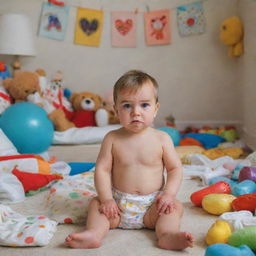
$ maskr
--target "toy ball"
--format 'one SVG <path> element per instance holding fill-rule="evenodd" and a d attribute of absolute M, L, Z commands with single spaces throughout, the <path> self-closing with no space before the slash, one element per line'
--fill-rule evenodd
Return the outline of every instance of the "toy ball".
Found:
<path fill-rule="evenodd" d="M 170 127 L 165 126 L 165 127 L 156 128 L 167 133 L 171 138 L 174 144 L 174 146 L 178 146 L 180 142 L 181 137 L 180 134 L 180 133 L 176 128 Z"/>
<path fill-rule="evenodd" d="M 12 105 L 5 110 L 0 118 L 0 127 L 8 138 L 14 145 L 17 149 L 19 153 L 26 154 L 32 153 L 37 154 L 46 151 L 52 142 L 54 131 L 53 124 L 48 118 L 47 114 L 44 109 L 32 103 L 26 102 L 16 103 Z"/>

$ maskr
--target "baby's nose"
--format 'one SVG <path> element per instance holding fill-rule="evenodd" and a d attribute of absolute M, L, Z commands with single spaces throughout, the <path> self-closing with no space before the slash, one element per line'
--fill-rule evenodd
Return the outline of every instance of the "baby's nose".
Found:
<path fill-rule="evenodd" d="M 136 105 L 133 109 L 132 113 L 134 114 L 132 115 L 139 115 L 140 114 L 140 110 L 138 106 L 137 108 Z"/>

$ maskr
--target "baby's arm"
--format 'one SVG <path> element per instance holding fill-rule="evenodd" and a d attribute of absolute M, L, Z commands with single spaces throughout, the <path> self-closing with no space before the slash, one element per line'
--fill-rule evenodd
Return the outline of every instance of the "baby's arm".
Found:
<path fill-rule="evenodd" d="M 113 198 L 112 193 L 111 170 L 112 172 L 112 151 L 113 135 L 114 134 L 110 133 L 105 136 L 105 137 L 102 143 L 100 152 L 97 159 L 96 163 L 95 180 L 95 185 L 101 205 L 100 206 L 100 211 L 104 214 L 105 214 L 107 218 L 115 218 L 120 212 L 120 211 L 116 203 Z"/>
<path fill-rule="evenodd" d="M 163 147 L 163 159 L 164 165 L 167 171 L 167 177 L 163 192 L 164 193 L 160 194 L 157 200 L 157 208 L 160 215 L 164 213 L 168 214 L 169 213 L 175 208 L 175 205 L 176 195 L 180 187 L 182 180 L 182 165 L 180 160 L 176 152 L 172 141 L 169 136 L 170 135 L 165 134 L 161 134 L 161 139 Z"/>

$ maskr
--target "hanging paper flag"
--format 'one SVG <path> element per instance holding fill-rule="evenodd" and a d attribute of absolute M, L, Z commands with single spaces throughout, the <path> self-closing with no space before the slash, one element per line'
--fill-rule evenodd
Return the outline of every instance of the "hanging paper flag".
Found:
<path fill-rule="evenodd" d="M 92 46 L 99 46 L 100 42 L 103 24 L 103 11 L 99 10 L 80 8 L 78 8 L 77 14 L 76 25 L 75 38 L 74 42 L 77 44 Z"/>
<path fill-rule="evenodd" d="M 50 3 L 44 2 L 42 5 L 42 11 L 39 29 L 38 35 L 42 37 L 45 37 L 58 40 L 64 40 L 65 38 L 66 31 L 67 27 L 67 23 L 69 12 L 69 7 L 67 6 L 60 6 L 54 5 Z"/>
<path fill-rule="evenodd" d="M 197 34 L 201 34 L 205 32 L 205 19 L 203 10 L 203 6 L 201 2 L 193 2 L 195 3 L 191 3 L 177 7 L 177 14 L 178 26 L 179 32 L 181 36 L 188 36 Z"/>
<path fill-rule="evenodd" d="M 165 10 L 151 11 L 145 12 L 144 17 L 145 27 L 145 31 L 146 41 L 147 45 L 159 45 L 168 44 L 171 42 L 170 23 L 170 11 L 171 10 L 167 9 Z"/>
<path fill-rule="evenodd" d="M 112 33 L 112 46 L 117 47 L 136 47 L 136 25 L 137 27 L 136 18 L 136 14 L 135 12 L 123 11 L 115 11 L 111 13 Z"/>

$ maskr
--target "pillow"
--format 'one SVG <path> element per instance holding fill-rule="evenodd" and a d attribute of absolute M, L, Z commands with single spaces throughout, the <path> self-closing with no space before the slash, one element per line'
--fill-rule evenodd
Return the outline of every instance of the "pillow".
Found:
<path fill-rule="evenodd" d="M 62 176 L 57 174 L 43 174 L 24 172 L 19 170 L 15 167 L 12 172 L 12 174 L 16 176 L 22 184 L 25 192 L 27 192 L 31 190 L 36 190 L 47 185 L 49 183 L 54 180 L 57 180 L 62 179 Z"/>

